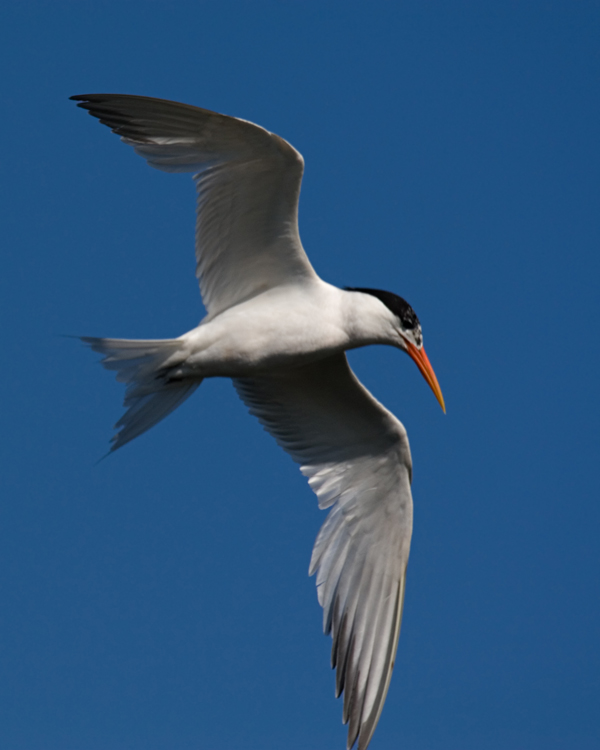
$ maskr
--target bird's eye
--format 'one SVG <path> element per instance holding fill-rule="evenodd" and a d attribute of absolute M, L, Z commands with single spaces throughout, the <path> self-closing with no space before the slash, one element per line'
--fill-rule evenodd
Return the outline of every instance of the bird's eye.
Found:
<path fill-rule="evenodd" d="M 402 313 L 400 320 L 402 327 L 406 330 L 412 331 L 416 330 L 419 326 L 419 322 L 417 317 L 412 308 L 407 307 Z"/>
<path fill-rule="evenodd" d="M 402 327 L 410 339 L 412 339 L 417 347 L 421 347 L 422 343 L 422 334 L 421 327 L 418 321 L 414 324 L 402 324 Z"/>

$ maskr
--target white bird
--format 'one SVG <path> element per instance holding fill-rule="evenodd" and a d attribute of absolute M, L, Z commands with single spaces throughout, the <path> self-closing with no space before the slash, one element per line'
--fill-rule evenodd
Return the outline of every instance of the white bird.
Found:
<path fill-rule="evenodd" d="M 411 458 L 407 435 L 402 423 L 370 394 L 350 369 L 344 351 L 371 344 L 387 344 L 405 351 L 416 363 L 443 408 L 442 393 L 423 346 L 420 322 L 408 302 L 389 292 L 363 288 L 339 289 L 318 278 L 300 242 L 297 217 L 304 159 L 287 141 L 252 123 L 185 104 L 139 96 L 96 94 L 71 97 L 160 171 L 193 172 L 198 194 L 196 233 L 197 278 L 208 314 L 195 329 L 170 340 L 124 340 L 86 337 L 82 340 L 104 356 L 103 366 L 117 372 L 117 380 L 126 384 L 125 413 L 117 423 L 111 450 L 116 450 L 157 423 L 189 397 L 206 377 L 231 377 L 242 401 L 300 466 L 322 509 L 331 508 L 314 544 L 309 574 L 317 573 L 318 599 L 324 611 L 324 631 L 333 637 L 331 664 L 336 670 L 336 697 L 344 692 L 343 723 L 349 723 L 347 747 L 367 748 L 379 718 L 389 686 L 399 636 L 412 527 Z"/>

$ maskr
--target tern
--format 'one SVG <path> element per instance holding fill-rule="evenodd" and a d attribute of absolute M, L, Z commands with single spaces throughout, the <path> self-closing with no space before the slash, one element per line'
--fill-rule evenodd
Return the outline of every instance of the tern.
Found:
<path fill-rule="evenodd" d="M 287 141 L 253 123 L 178 102 L 131 95 L 93 94 L 71 97 L 155 168 L 167 172 L 191 172 L 197 188 L 196 273 L 207 314 L 196 328 L 172 340 L 127 340 L 85 337 L 81 340 L 103 355 L 102 364 L 126 385 L 123 415 L 116 425 L 111 451 L 118 449 L 166 417 L 196 390 L 205 377 L 228 377 L 251 412 L 301 468 L 322 509 L 330 509 L 314 545 L 308 574 L 317 574 L 318 600 L 323 609 L 324 632 L 333 636 L 331 664 L 336 670 L 336 698 L 343 694 L 343 722 L 349 724 L 347 747 L 367 750 L 387 695 L 398 642 L 413 521 L 411 455 L 405 427 L 359 381 L 347 362 L 345 351 L 373 344 L 387 344 L 405 352 L 414 360 L 445 412 L 441 389 L 424 349 L 420 320 L 406 300 L 388 291 L 358 287 L 341 289 L 324 282 L 314 271 L 299 239 L 298 203 L 305 160 Z"/>

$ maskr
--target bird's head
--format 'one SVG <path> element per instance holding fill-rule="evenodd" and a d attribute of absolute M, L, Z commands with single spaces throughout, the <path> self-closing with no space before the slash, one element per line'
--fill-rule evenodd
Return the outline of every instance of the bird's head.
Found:
<path fill-rule="evenodd" d="M 444 412 L 445 406 L 442 392 L 433 369 L 423 347 L 423 338 L 420 322 L 415 312 L 408 302 L 396 294 L 381 290 L 366 288 L 345 287 L 345 291 L 359 292 L 371 295 L 379 300 L 387 309 L 388 313 L 387 317 L 392 327 L 392 340 L 387 342 L 405 351 L 414 361 L 434 393 Z"/>

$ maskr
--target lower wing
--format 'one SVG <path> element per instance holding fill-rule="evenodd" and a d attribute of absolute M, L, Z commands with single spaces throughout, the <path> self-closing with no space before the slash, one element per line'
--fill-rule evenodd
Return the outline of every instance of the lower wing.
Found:
<path fill-rule="evenodd" d="M 317 573 L 318 599 L 324 610 L 324 631 L 333 635 L 332 666 L 336 668 L 336 696 L 344 692 L 343 722 L 349 724 L 348 749 L 358 740 L 358 750 L 366 750 L 374 731 L 385 700 L 393 668 L 401 621 L 405 576 L 412 530 L 411 461 L 408 442 L 403 425 L 366 390 L 351 370 L 343 353 L 313 364 L 233 381 L 241 398 L 273 437 L 300 465 L 322 507 L 331 509 L 314 545 L 309 574 Z"/>

